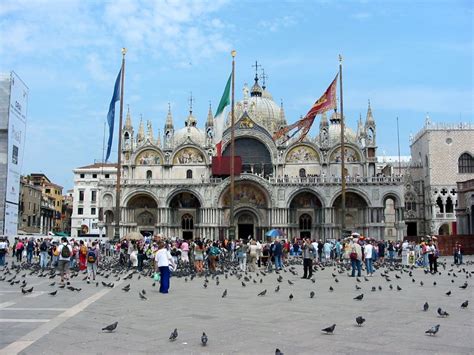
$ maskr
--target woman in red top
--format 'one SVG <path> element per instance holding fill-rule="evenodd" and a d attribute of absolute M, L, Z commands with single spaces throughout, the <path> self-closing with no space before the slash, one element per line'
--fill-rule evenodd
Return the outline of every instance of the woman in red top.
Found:
<path fill-rule="evenodd" d="M 24 245 L 21 239 L 20 239 L 16 245 L 16 253 L 17 261 L 20 262 L 22 261 L 23 252 L 24 248 Z"/>
<path fill-rule="evenodd" d="M 86 259 L 88 251 L 88 249 L 83 240 L 80 241 L 79 254 L 79 269 L 82 271 L 86 269 L 87 267 L 86 263 Z"/>

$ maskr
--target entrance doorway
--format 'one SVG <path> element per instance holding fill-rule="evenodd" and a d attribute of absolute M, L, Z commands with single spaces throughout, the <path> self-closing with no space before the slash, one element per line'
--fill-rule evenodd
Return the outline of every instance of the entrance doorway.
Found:
<path fill-rule="evenodd" d="M 254 238 L 253 233 L 254 235 L 254 225 L 252 224 L 240 224 L 239 222 L 238 227 L 238 237 L 239 239 L 248 240 L 249 238 L 249 236 Z"/>
<path fill-rule="evenodd" d="M 193 232 L 191 231 L 183 231 L 183 239 L 186 240 L 192 240 L 193 238 Z"/>
<path fill-rule="evenodd" d="M 417 223 L 415 222 L 406 222 L 407 228 L 407 236 L 417 236 Z"/>
<path fill-rule="evenodd" d="M 140 233 L 145 237 L 152 236 L 154 235 L 154 231 L 152 230 L 140 230 Z"/>

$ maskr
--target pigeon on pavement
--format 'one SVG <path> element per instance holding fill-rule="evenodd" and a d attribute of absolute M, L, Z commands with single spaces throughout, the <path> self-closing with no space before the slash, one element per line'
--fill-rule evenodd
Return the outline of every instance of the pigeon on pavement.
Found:
<path fill-rule="evenodd" d="M 176 327 L 171 334 L 169 338 L 170 342 L 171 341 L 177 340 L 176 339 L 178 336 L 178 332 Z"/>
<path fill-rule="evenodd" d="M 322 329 L 322 332 L 325 332 L 327 334 L 333 334 L 334 330 L 336 326 L 336 324 L 333 324 L 332 326 Z"/>
<path fill-rule="evenodd" d="M 424 332 L 427 334 L 431 336 L 431 335 L 433 336 L 439 331 L 440 325 L 438 325 L 440 324 L 436 325 Z"/>
<path fill-rule="evenodd" d="M 111 332 L 115 330 L 118 324 L 117 320 L 116 322 L 113 323 L 103 328 L 102 327 L 102 331 L 106 331 Z"/>

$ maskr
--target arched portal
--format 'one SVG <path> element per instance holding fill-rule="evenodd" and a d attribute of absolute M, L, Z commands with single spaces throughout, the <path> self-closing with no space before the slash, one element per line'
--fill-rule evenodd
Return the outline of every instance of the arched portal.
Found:
<path fill-rule="evenodd" d="M 244 137 L 235 139 L 235 156 L 240 156 L 242 160 L 242 172 L 248 173 L 263 174 L 265 177 L 273 173 L 273 167 L 270 153 L 267 147 L 260 141 L 254 138 Z M 225 149 L 223 153 L 224 156 L 230 156 L 230 144 Z"/>
<path fill-rule="evenodd" d="M 449 235 L 450 231 L 449 233 L 449 227 L 448 223 L 445 223 L 441 225 L 438 231 L 438 235 Z"/>
<path fill-rule="evenodd" d="M 187 191 L 182 191 L 175 194 L 172 198 L 169 203 L 171 219 L 171 223 L 174 228 L 175 236 L 188 240 L 194 239 L 196 236 L 196 226 L 199 222 L 199 211 L 201 204 L 197 196 L 191 192 Z"/>
<path fill-rule="evenodd" d="M 152 196 L 142 193 L 138 193 L 129 199 L 127 204 L 126 217 L 126 222 L 135 222 L 138 230 L 140 232 L 143 234 L 153 235 L 154 233 L 155 225 L 157 221 L 157 203 Z"/>
<path fill-rule="evenodd" d="M 246 210 L 241 211 L 237 212 L 235 220 L 236 220 L 237 230 L 237 235 L 239 239 L 248 240 L 252 238 L 256 239 L 256 227 L 258 224 L 258 220 L 253 212 Z"/>
<path fill-rule="evenodd" d="M 354 192 L 346 192 L 345 215 L 345 224 L 347 229 L 356 230 L 360 230 L 367 220 L 367 211 L 368 207 L 367 203 L 362 196 Z M 342 205 L 342 197 L 340 194 L 335 200 L 333 204 L 335 224 L 340 225 L 342 224 L 342 213 L 341 209 Z"/>
<path fill-rule="evenodd" d="M 310 191 L 301 191 L 294 196 L 291 200 L 289 208 L 290 208 L 290 223 L 298 227 L 297 231 L 293 230 L 300 238 L 315 237 L 318 233 L 323 220 L 323 212 L 321 200 L 319 198 L 316 194 Z"/>
<path fill-rule="evenodd" d="M 104 212 L 105 226 L 105 234 L 107 238 L 112 239 L 113 239 L 114 235 L 114 215 L 113 211 L 109 210 L 108 210 Z"/>

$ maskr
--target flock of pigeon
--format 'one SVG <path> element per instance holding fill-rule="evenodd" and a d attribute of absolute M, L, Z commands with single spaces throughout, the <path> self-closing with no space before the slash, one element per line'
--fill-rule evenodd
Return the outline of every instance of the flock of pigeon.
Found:
<path fill-rule="evenodd" d="M 285 280 L 283 276 L 286 272 L 296 277 L 301 264 L 301 259 L 290 259 L 286 267 L 282 270 L 247 272 L 241 271 L 236 264 L 226 261 L 218 271 L 212 273 L 208 271 L 201 275 L 197 275 L 191 268 L 181 267 L 174 273 L 173 277 L 184 280 L 185 284 L 194 280 L 203 280 L 203 286 L 205 290 L 212 282 L 218 286 L 222 278 L 229 280 L 236 279 L 242 287 L 246 287 L 250 284 L 258 285 L 263 283 L 264 278 L 268 278 L 272 275 L 276 276 L 276 287 L 272 292 L 276 293 L 280 292 L 280 286 Z M 32 294 L 34 286 L 28 287 L 27 276 L 32 276 L 51 279 L 50 287 L 59 287 L 53 291 L 47 293 L 52 297 L 57 296 L 60 289 L 66 289 L 72 292 L 80 292 L 83 288 L 76 287 L 71 284 L 72 280 L 76 279 L 89 284 L 86 273 L 72 270 L 69 281 L 65 284 L 57 284 L 53 280 L 58 276 L 55 270 L 42 271 L 37 265 L 17 264 L 13 263 L 4 268 L 0 280 L 11 285 L 12 287 L 19 286 L 22 295 Z M 132 287 L 130 280 L 143 278 L 150 281 L 152 287 L 156 287 L 158 283 L 152 280 L 153 273 L 152 269 L 141 272 L 129 270 L 119 265 L 115 258 L 105 258 L 98 275 L 102 280 L 92 282 L 92 287 L 114 288 L 116 283 L 127 282 L 125 286 L 121 287 L 122 292 L 128 293 Z M 395 264 L 386 264 L 378 267 L 378 273 L 388 286 L 372 286 L 371 292 L 381 291 L 386 287 L 390 290 L 402 291 L 401 287 L 393 281 L 406 277 L 411 278 L 411 283 L 416 286 L 417 282 L 414 277 L 414 268 Z M 314 273 L 327 269 L 332 271 L 332 280 L 337 284 L 341 276 L 345 277 L 350 270 L 348 266 L 341 263 L 330 262 L 313 266 Z M 451 279 L 453 285 L 456 278 L 464 277 L 469 280 L 474 272 L 468 269 L 473 263 L 469 261 L 465 264 L 446 270 L 447 266 L 443 264 L 444 271 Z M 363 283 L 370 280 L 366 277 L 355 277 L 355 290 L 361 292 Z M 440 331 L 440 324 L 436 324 L 425 331 L 425 335 L 434 336 Z M 102 328 L 102 332 L 115 332 L 118 326 L 118 321 Z M 336 327 L 335 323 L 321 330 L 322 334 L 334 334 Z M 148 301 L 146 289 L 138 290 L 138 299 L 142 301 Z M 359 327 L 363 326 L 367 319 L 360 315 L 355 318 L 355 325 Z M 437 313 L 439 318 L 449 317 L 449 313 L 438 306 Z M 203 331 L 200 340 L 201 345 L 205 347 L 208 343 L 208 335 Z M 178 329 L 174 328 L 168 341 L 175 341 L 178 337 Z M 364 301 L 364 293 L 361 293 L 352 299 L 358 303 Z M 256 297 L 264 297 L 268 295 L 268 288 L 257 293 Z M 467 280 L 462 285 L 455 287 L 465 291 L 470 286 Z M 470 302 L 466 300 L 460 305 L 460 309 L 466 309 Z M 422 308 L 423 312 L 428 312 L 430 305 L 426 301 Z M 222 293 L 221 298 L 229 297 L 229 292 L 227 288 Z M 288 296 L 289 303 L 296 298 L 291 291 Z M 286 281 L 290 287 L 296 283 L 287 277 Z M 309 298 L 315 298 L 315 292 L 310 290 Z M 445 293 L 446 297 L 451 297 L 452 289 Z M 329 292 L 335 292 L 334 286 L 329 286 Z M 423 280 L 418 282 L 419 288 L 424 286 Z M 311 277 L 311 282 L 316 284 L 316 277 Z M 276 349 L 275 354 L 283 354 L 280 349 Z M 437 285 L 437 281 L 433 281 L 433 286 Z"/>

